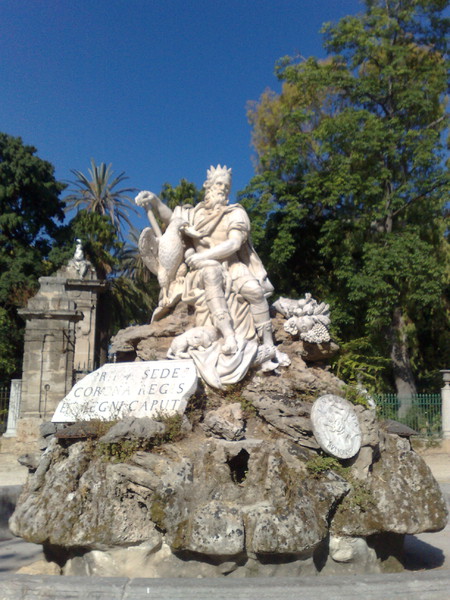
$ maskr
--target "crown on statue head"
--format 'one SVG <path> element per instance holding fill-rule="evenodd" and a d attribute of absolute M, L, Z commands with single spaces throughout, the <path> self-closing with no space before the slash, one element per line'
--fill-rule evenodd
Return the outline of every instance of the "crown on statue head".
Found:
<path fill-rule="evenodd" d="M 207 172 L 207 182 L 213 182 L 216 178 L 220 176 L 226 178 L 228 181 L 229 185 L 231 185 L 232 168 L 228 169 L 225 164 L 223 167 L 220 164 L 215 167 L 211 165 Z"/>

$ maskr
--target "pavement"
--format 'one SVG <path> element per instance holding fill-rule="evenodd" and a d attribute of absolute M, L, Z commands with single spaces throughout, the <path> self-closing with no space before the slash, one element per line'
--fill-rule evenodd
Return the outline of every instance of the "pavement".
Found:
<path fill-rule="evenodd" d="M 406 536 L 404 546 L 404 557 L 406 568 L 410 570 L 429 569 L 443 569 L 450 570 L 450 519 L 445 529 L 439 532 Z M 450 515 L 450 440 L 446 440 L 440 446 L 420 449 L 417 450 L 429 467 L 440 486 L 447 503 L 447 507 Z M 450 589 L 446 597 L 450 599 Z"/>
<path fill-rule="evenodd" d="M 17 460 L 17 456 L 9 453 L 0 452 L 0 486 L 22 485 L 25 483 L 28 473 L 27 467 L 20 465 Z"/>
<path fill-rule="evenodd" d="M 134 579 L 121 578 L 40 576 L 18 575 L 8 577 L 0 574 L 0 600 L 97 600 L 292 600 L 448 600 L 450 587 L 450 571 L 434 571 L 377 575 L 283 578 L 279 577 L 265 578 L 231 579 L 227 578 L 153 579 L 138 578 Z"/>
<path fill-rule="evenodd" d="M 404 548 L 406 569 L 410 571 L 439 570 L 450 571 L 450 523 L 440 532 L 406 536 Z M 16 573 L 21 568 L 43 559 L 42 546 L 26 542 L 13 536 L 0 526 L 0 582 L 3 575 Z M 434 476 L 440 485 L 445 497 L 450 511 L 450 444 L 441 447 L 418 450 L 430 468 Z M 14 455 L 0 452 L 0 487 L 7 488 L 13 495 L 25 481 L 28 473 L 27 468 L 20 465 Z M 7 493 L 6 489 L 0 490 L 0 495 Z M 450 598 L 450 586 L 446 597 Z M 6 515 L 0 515 L 4 521 Z M 449 578 L 450 583 L 450 573 L 445 573 Z M 2 510 L 9 510 L 8 506 Z M 2 507 L 0 503 L 0 512 Z"/>

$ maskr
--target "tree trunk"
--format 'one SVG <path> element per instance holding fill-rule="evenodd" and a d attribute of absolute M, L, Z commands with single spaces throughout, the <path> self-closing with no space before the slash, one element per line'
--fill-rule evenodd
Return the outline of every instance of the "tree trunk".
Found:
<path fill-rule="evenodd" d="M 404 418 L 412 406 L 412 398 L 417 392 L 409 356 L 408 346 L 406 333 L 405 320 L 401 308 L 395 308 L 391 326 L 391 356 L 397 395 L 400 401 L 398 417 Z"/>

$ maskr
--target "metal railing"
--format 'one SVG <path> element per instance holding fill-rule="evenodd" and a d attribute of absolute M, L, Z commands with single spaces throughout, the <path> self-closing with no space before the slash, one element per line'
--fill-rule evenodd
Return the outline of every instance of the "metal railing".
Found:
<path fill-rule="evenodd" d="M 8 414 L 9 400 L 10 391 L 9 386 L 0 386 L 0 434 L 2 434 L 6 431 Z"/>
<path fill-rule="evenodd" d="M 379 394 L 375 395 L 377 406 L 377 414 L 380 419 L 391 419 L 402 423 L 410 427 L 422 436 L 431 437 L 439 437 L 442 433 L 442 401 L 441 394 L 421 394 L 405 397 L 400 397 L 395 394 Z"/>

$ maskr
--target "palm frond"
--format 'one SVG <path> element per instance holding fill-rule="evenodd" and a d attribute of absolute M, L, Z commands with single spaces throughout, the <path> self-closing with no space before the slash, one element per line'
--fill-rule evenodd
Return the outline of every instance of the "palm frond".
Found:
<path fill-rule="evenodd" d="M 114 177 L 111 164 L 101 163 L 97 165 L 94 159 L 91 159 L 91 166 L 88 170 L 88 176 L 76 169 L 71 171 L 76 179 L 71 183 L 73 187 L 66 199 L 66 212 L 75 209 L 82 209 L 100 214 L 109 216 L 119 236 L 123 239 L 123 225 L 132 226 L 129 216 L 129 212 L 139 213 L 128 195 L 138 191 L 132 187 L 116 189 L 118 185 L 128 178 L 123 171 Z"/>

